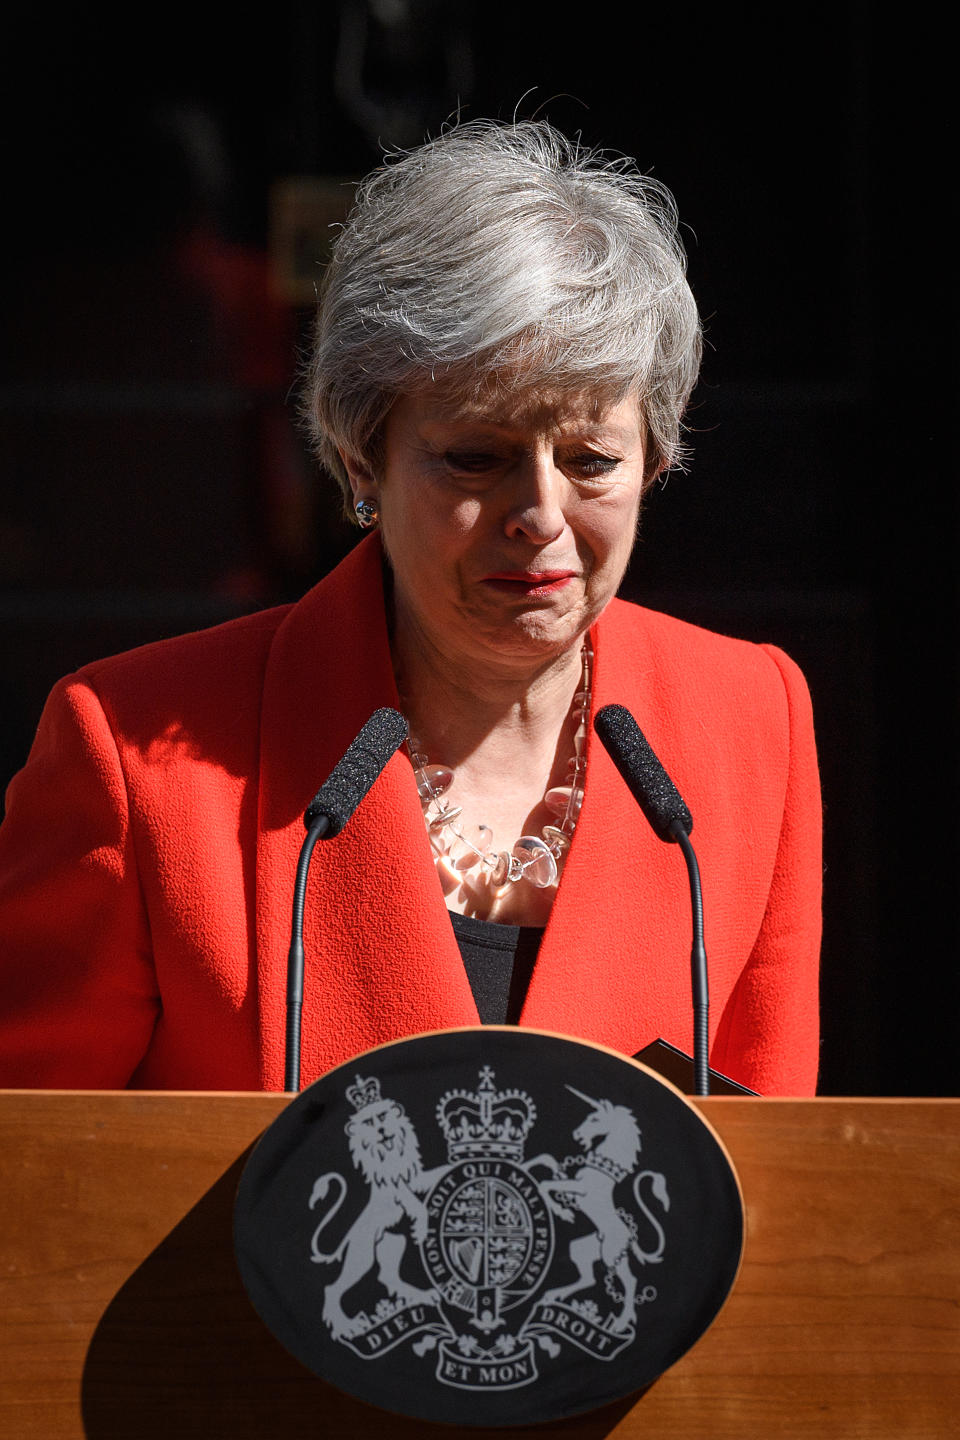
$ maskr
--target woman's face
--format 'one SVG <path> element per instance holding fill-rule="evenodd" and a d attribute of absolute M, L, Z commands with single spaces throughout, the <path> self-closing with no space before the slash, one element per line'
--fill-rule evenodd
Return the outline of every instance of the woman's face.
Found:
<path fill-rule="evenodd" d="M 447 656 L 502 665 L 546 660 L 574 645 L 618 590 L 634 541 L 644 473 L 644 436 L 637 403 L 633 397 L 605 409 L 588 396 L 548 400 L 541 396 L 507 395 L 490 402 L 458 402 L 421 392 L 397 400 L 386 421 L 384 467 L 379 485 L 355 471 L 352 476 L 357 497 L 377 499 L 382 535 L 394 577 L 395 620 Z"/>

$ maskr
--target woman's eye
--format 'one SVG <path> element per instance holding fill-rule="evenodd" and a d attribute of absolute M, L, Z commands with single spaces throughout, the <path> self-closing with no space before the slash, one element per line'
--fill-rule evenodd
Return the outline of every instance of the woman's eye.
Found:
<path fill-rule="evenodd" d="M 614 472 L 621 462 L 616 458 L 587 452 L 583 454 L 570 457 L 566 462 L 568 467 L 577 474 L 589 478 L 601 478 Z"/>
<path fill-rule="evenodd" d="M 482 477 L 491 476 L 510 461 L 508 457 L 487 451 L 447 450 L 443 456 L 444 463 L 450 471 L 459 476 L 470 477 Z M 621 460 L 617 457 L 586 451 L 563 457 L 558 457 L 555 463 L 573 477 L 585 479 L 601 479 L 612 474 L 621 465 Z"/>
<path fill-rule="evenodd" d="M 488 453 L 478 452 L 448 452 L 443 456 L 447 464 L 451 469 L 461 473 L 470 474 L 483 474 L 495 467 L 498 463 L 497 457 Z"/>

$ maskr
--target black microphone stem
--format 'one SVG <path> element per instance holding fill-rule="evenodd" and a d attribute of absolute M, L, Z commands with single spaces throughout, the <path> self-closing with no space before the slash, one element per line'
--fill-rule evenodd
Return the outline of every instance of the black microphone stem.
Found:
<path fill-rule="evenodd" d="M 690 812 L 669 776 L 629 711 L 621 705 L 606 705 L 597 712 L 594 722 L 595 730 L 655 833 L 662 841 L 679 843 L 688 869 L 693 924 L 693 941 L 691 957 L 691 980 L 694 1038 L 694 1095 L 709 1095 L 709 1052 L 707 963 L 703 934 L 703 904 L 698 862 L 689 838 L 693 823 Z"/>
<path fill-rule="evenodd" d="M 301 848 L 295 879 L 293 902 L 291 937 L 287 968 L 285 1068 L 285 1093 L 298 1093 L 300 1089 L 300 1064 L 301 1022 L 304 982 L 303 922 L 307 879 L 312 852 L 317 842 L 327 831 L 331 822 L 326 814 L 320 814 L 313 820 Z"/>
<path fill-rule="evenodd" d="M 702 891 L 698 862 L 687 832 L 680 820 L 676 819 L 670 823 L 670 832 L 682 850 L 687 867 L 690 887 L 693 925 L 693 935 L 691 955 L 691 979 L 693 1002 L 694 1040 L 694 1094 L 702 1097 L 709 1096 L 709 998 L 707 964 L 704 940 Z"/>
<path fill-rule="evenodd" d="M 288 953 L 285 1073 L 285 1092 L 298 1093 L 300 1089 L 300 1062 L 301 1018 L 304 984 L 303 920 L 308 870 L 317 839 L 338 836 L 408 734 L 407 722 L 398 711 L 385 707 L 376 711 L 361 729 L 307 808 L 303 818 L 307 833 L 300 852 L 295 881 L 290 945 Z"/>

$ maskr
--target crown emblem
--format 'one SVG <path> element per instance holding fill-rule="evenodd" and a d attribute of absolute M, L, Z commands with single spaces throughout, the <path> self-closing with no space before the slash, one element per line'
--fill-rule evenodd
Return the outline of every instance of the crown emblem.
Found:
<path fill-rule="evenodd" d="M 355 1110 L 359 1111 L 369 1105 L 378 1104 L 381 1100 L 380 1080 L 376 1077 L 364 1079 L 357 1074 L 354 1084 L 346 1088 L 346 1095 Z"/>
<path fill-rule="evenodd" d="M 496 1090 L 492 1068 L 485 1066 L 479 1073 L 479 1084 L 476 1091 L 450 1090 L 439 1100 L 437 1107 L 437 1121 L 446 1138 L 448 1158 L 451 1162 L 492 1157 L 522 1162 L 525 1140 L 536 1119 L 536 1108 L 530 1096 L 521 1090 Z"/>

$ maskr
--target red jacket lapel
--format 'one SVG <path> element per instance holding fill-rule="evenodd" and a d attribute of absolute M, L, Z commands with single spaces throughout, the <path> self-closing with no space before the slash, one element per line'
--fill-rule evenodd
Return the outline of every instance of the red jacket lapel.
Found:
<path fill-rule="evenodd" d="M 304 1084 L 361 1049 L 419 1030 L 478 1023 L 477 1013 L 434 870 L 411 767 L 401 752 L 390 763 L 341 836 L 318 844 L 312 864 L 305 913 L 306 977 L 303 1016 L 302 1069 Z M 294 874 L 304 835 L 303 810 L 367 719 L 380 705 L 398 706 L 384 615 L 380 545 L 372 536 L 288 613 L 273 642 L 265 678 L 262 716 L 257 891 L 257 930 L 261 1049 L 264 1086 L 281 1089 L 287 956 Z"/>
<path fill-rule="evenodd" d="M 685 1004 L 690 940 L 682 941 L 688 912 L 683 863 L 678 849 L 657 841 L 590 725 L 587 777 L 583 804 L 522 1016 L 522 1024 L 561 1031 L 629 1051 L 637 1049 L 637 1009 L 648 1014 L 653 1040 L 678 998 Z M 647 659 L 638 640 L 637 609 L 612 603 L 592 631 L 595 654 L 592 713 L 607 703 L 621 703 L 631 709 L 652 740 L 657 728 L 650 714 L 651 699 Z"/>

